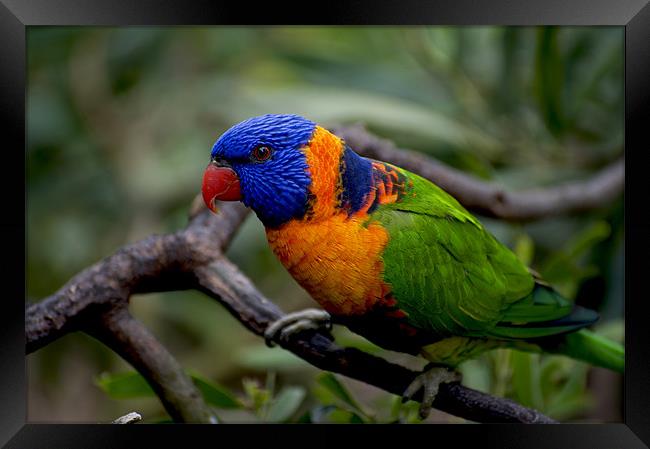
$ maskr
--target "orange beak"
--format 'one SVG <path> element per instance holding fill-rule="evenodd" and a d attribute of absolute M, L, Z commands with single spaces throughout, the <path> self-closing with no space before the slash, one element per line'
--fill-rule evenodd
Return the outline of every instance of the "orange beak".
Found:
<path fill-rule="evenodd" d="M 206 169 L 204 174 L 202 188 L 202 194 L 205 204 L 211 211 L 216 212 L 216 201 L 235 201 L 241 199 L 240 182 L 236 173 L 232 168 L 218 165 L 214 163 L 210 163 Z"/>

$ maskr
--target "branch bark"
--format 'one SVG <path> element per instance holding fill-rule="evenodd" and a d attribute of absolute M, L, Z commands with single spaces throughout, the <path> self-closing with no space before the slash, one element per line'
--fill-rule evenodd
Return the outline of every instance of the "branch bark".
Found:
<path fill-rule="evenodd" d="M 354 348 L 341 348 L 332 341 L 332 337 L 322 331 L 307 331 L 295 336 L 281 346 L 319 368 L 341 374 L 373 385 L 400 396 L 418 373 L 375 356 L 363 352 Z M 196 272 L 199 290 L 220 301 L 239 320 L 250 330 L 261 336 L 269 324 L 282 317 L 282 311 L 258 291 L 247 277 L 233 264 L 225 258 L 220 258 L 207 266 L 198 268 Z M 499 398 L 456 384 L 442 384 L 433 404 L 434 408 L 477 422 L 553 423 L 554 421 L 537 411 L 526 408 L 510 400 Z M 413 399 L 420 400 L 421 393 Z"/>
<path fill-rule="evenodd" d="M 183 369 L 149 332 L 129 314 L 126 305 L 130 294 L 160 291 L 166 288 L 199 290 L 218 300 L 252 332 L 261 335 L 269 324 L 283 316 L 283 312 L 272 302 L 263 296 L 243 273 L 221 253 L 248 212 L 240 204 L 222 204 L 218 217 L 204 209 L 196 214 L 186 229 L 170 235 L 151 237 L 126 247 L 76 276 L 58 292 L 41 302 L 28 307 L 26 313 L 27 353 L 32 352 L 71 331 L 84 331 L 108 346 L 134 366 L 150 384 L 171 416 L 178 422 L 215 422 Z M 330 335 L 322 332 L 304 332 L 282 346 L 315 366 L 363 381 L 396 394 L 401 394 L 417 373 L 353 348 L 341 348 L 333 342 Z M 462 386 L 444 384 L 441 388 L 434 404 L 436 408 L 473 421 L 493 422 L 551 423 L 550 418 L 508 400 L 494 397 Z"/>
<path fill-rule="evenodd" d="M 173 419 L 180 422 L 216 422 L 194 385 L 178 363 L 150 332 L 128 313 L 128 302 L 131 294 L 173 290 L 196 289 L 219 301 L 252 332 L 261 335 L 269 324 L 283 316 L 283 312 L 272 302 L 261 294 L 244 274 L 224 256 L 224 252 L 248 212 L 240 203 L 222 204 L 218 216 L 208 213 L 199 197 L 192 206 L 190 222 L 185 229 L 166 235 L 156 235 L 123 248 L 78 274 L 53 295 L 26 308 L 26 352 L 30 353 L 73 331 L 84 331 L 104 343 L 133 365 L 148 381 Z M 534 219 L 601 206 L 622 191 L 623 165 L 620 161 L 589 180 L 552 189 L 513 193 L 504 193 L 496 187 L 470 177 L 422 155 L 396 148 L 389 142 L 377 139 L 358 127 L 338 130 L 339 134 L 363 154 L 400 165 L 432 180 L 458 198 L 466 207 L 508 220 Z M 307 331 L 296 336 L 282 346 L 316 366 L 360 380 L 396 394 L 401 394 L 417 373 L 355 349 L 338 347 L 327 332 Z M 443 384 L 434 404 L 436 408 L 472 421 L 497 422 L 548 423 L 555 421 L 537 412 L 505 399 L 493 397 L 457 384 Z M 559 208 L 558 201 L 566 201 L 570 204 Z"/>
<path fill-rule="evenodd" d="M 411 150 L 397 148 L 393 143 L 368 133 L 361 125 L 345 127 L 331 127 L 332 131 L 341 137 L 358 153 L 368 157 L 392 163 L 422 176 L 433 182 L 453 196 L 466 208 L 482 215 L 509 221 L 522 222 L 575 213 L 600 208 L 609 204 L 623 192 L 625 167 L 623 158 L 604 168 L 590 179 L 568 183 L 548 188 L 540 188 L 515 192 L 508 192 L 498 185 L 480 180 L 442 163 L 433 158 Z"/>
<path fill-rule="evenodd" d="M 200 393 L 180 365 L 159 341 L 138 321 L 129 313 L 127 308 L 123 306 L 117 306 L 98 316 L 98 320 L 90 320 L 80 328 L 106 345 L 128 362 L 147 380 L 173 420 L 180 422 L 203 423 L 217 423 L 216 417 L 205 403 Z"/>

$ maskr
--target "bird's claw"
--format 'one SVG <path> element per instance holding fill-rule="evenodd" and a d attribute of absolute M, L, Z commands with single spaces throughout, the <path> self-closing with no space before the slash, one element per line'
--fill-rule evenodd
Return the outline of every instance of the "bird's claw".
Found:
<path fill-rule="evenodd" d="M 419 390 L 423 389 L 423 393 L 419 413 L 421 419 L 426 419 L 431 411 L 432 405 L 438 393 L 440 384 L 447 383 L 460 382 L 462 378 L 461 373 L 442 366 L 434 366 L 431 368 L 427 369 L 417 376 L 409 385 L 403 394 L 402 399 L 402 403 L 410 400 Z"/>
<path fill-rule="evenodd" d="M 330 314 L 323 310 L 311 308 L 288 314 L 268 326 L 264 333 L 265 341 L 268 347 L 273 347 L 276 340 L 286 342 L 291 335 L 309 329 L 325 329 L 330 330 L 332 326 Z"/>

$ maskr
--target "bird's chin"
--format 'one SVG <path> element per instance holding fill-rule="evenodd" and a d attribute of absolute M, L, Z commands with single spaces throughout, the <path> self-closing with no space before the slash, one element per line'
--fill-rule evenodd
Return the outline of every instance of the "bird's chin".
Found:
<path fill-rule="evenodd" d="M 202 189 L 202 194 L 205 204 L 211 211 L 216 212 L 216 201 L 237 201 L 242 199 L 239 178 L 235 171 L 229 167 L 219 166 L 214 163 L 209 164 L 204 173 Z"/>

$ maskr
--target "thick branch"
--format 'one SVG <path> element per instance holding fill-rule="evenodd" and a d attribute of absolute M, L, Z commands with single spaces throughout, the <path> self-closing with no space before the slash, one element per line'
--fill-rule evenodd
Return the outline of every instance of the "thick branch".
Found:
<path fill-rule="evenodd" d="M 342 348 L 333 343 L 331 337 L 324 333 L 305 332 L 282 346 L 321 369 L 336 372 L 378 387 L 400 396 L 418 373 L 353 348 Z M 282 313 L 278 307 L 263 296 L 237 267 L 226 259 L 219 259 L 208 266 L 200 267 L 196 270 L 198 289 L 222 302 L 237 319 L 258 335 L 262 335 L 268 324 L 282 317 Z M 457 384 L 442 384 L 433 406 L 439 409 L 472 421 L 485 422 L 553 423 L 554 421 L 534 410 L 528 409 L 512 401 L 491 396 Z"/>
<path fill-rule="evenodd" d="M 87 311 L 99 305 L 117 305 L 127 303 L 131 294 L 186 289 L 190 283 L 187 278 L 195 266 L 205 264 L 221 255 L 221 251 L 230 243 L 232 237 L 249 211 L 239 203 L 223 204 L 217 218 L 202 208 L 203 212 L 194 216 L 187 228 L 172 234 L 160 236 L 155 235 L 125 247 L 78 274 L 53 295 L 37 303 L 29 305 L 26 310 L 26 329 L 27 353 L 31 353 L 71 331 L 77 330 Z"/>
<path fill-rule="evenodd" d="M 132 245 L 127 246 L 78 274 L 55 294 L 38 303 L 29 306 L 26 311 L 26 336 L 28 353 L 40 348 L 70 331 L 76 330 L 80 321 L 85 319 L 86 312 L 94 307 L 116 305 L 126 303 L 131 293 L 137 292 L 140 288 L 144 290 L 159 290 L 172 289 L 178 285 L 178 278 L 185 270 L 191 256 L 188 252 L 189 248 L 180 239 L 178 233 L 165 236 L 153 236 Z"/>
<path fill-rule="evenodd" d="M 117 306 L 102 314 L 95 320 L 91 320 L 83 326 L 84 330 L 110 348 L 133 366 L 147 380 L 169 414 L 176 422 L 197 423 L 216 423 L 216 418 L 204 402 L 200 393 L 179 364 L 160 342 L 138 321 L 130 315 L 126 307 Z"/>
<path fill-rule="evenodd" d="M 198 391 L 177 361 L 167 351 L 141 324 L 128 314 L 127 307 L 131 294 L 191 288 L 192 268 L 214 259 L 226 248 L 248 211 L 238 203 L 223 207 L 218 219 L 205 211 L 193 217 L 188 227 L 179 232 L 162 236 L 154 236 L 125 247 L 77 275 L 53 295 L 38 303 L 29 305 L 26 310 L 26 352 L 30 353 L 72 331 L 83 330 L 97 338 L 133 365 L 154 389 L 172 418 L 180 422 L 197 422 L 212 423 L 216 421 Z"/>
<path fill-rule="evenodd" d="M 463 206 L 482 215 L 512 221 L 528 221 L 567 214 L 581 212 L 606 206 L 623 192 L 624 184 L 624 159 L 618 160 L 587 180 L 573 182 L 549 188 L 541 188 L 515 192 L 508 192 L 498 185 L 480 180 L 448 166 L 433 158 L 411 150 L 399 149 L 390 141 L 381 139 L 368 133 L 362 126 L 332 128 L 333 132 L 345 139 L 348 144 L 362 155 L 395 164 L 429 179 L 456 198 Z"/>
<path fill-rule="evenodd" d="M 28 351 L 37 349 L 62 334 L 60 329 L 86 331 L 109 346 L 139 370 L 159 395 L 166 409 L 179 422 L 206 420 L 205 406 L 197 400 L 190 381 L 182 369 L 146 329 L 128 314 L 125 301 L 132 292 L 160 291 L 163 286 L 181 289 L 195 288 L 219 300 L 250 330 L 261 336 L 268 324 L 283 316 L 282 311 L 259 292 L 237 267 L 217 252 L 225 246 L 246 214 L 246 210 L 236 205 L 223 205 L 217 217 L 204 210 L 197 213 L 185 230 L 171 235 L 153 237 L 131 245 L 76 276 L 61 291 L 42 302 L 27 308 Z M 352 348 L 340 348 L 324 333 L 308 333 L 291 341 L 286 348 L 318 367 L 364 381 L 399 395 L 417 373 Z M 508 400 L 493 397 L 459 385 L 442 386 L 434 406 L 467 419 L 482 422 L 553 422 L 549 418 Z M 58 320 L 49 320 L 49 316 L 56 316 Z"/>

